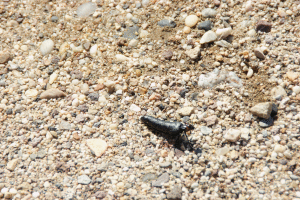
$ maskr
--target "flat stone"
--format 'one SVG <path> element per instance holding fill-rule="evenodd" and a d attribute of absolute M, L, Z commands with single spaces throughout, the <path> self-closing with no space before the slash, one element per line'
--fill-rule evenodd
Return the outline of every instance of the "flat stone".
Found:
<path fill-rule="evenodd" d="M 204 120 L 207 124 L 207 126 L 209 126 L 214 125 L 217 121 L 217 116 L 215 115 L 211 115 L 213 116 L 210 116 L 204 119 Z"/>
<path fill-rule="evenodd" d="M 257 58 L 264 60 L 265 58 L 265 56 L 262 51 L 258 48 L 254 50 L 254 53 Z"/>
<path fill-rule="evenodd" d="M 7 62 L 10 58 L 10 54 L 8 52 L 4 52 L 2 50 L 0 53 L 0 64 L 3 64 Z"/>
<path fill-rule="evenodd" d="M 257 22 L 256 28 L 256 32 L 260 31 L 263 32 L 270 32 L 272 27 L 272 24 L 263 20 L 261 20 Z"/>
<path fill-rule="evenodd" d="M 127 31 L 125 31 L 122 37 L 129 39 L 136 39 L 138 38 L 139 28 L 139 27 L 135 25 L 136 26 L 129 27 Z"/>
<path fill-rule="evenodd" d="M 224 139 L 230 142 L 235 142 L 240 138 L 241 132 L 240 130 L 236 129 L 229 129 L 224 136 Z"/>
<path fill-rule="evenodd" d="M 167 195 L 167 199 L 172 200 L 181 200 L 182 198 L 182 189 L 179 185 L 175 185 L 172 189 Z"/>
<path fill-rule="evenodd" d="M 199 57 L 200 59 L 201 51 L 200 47 L 195 47 L 195 48 L 188 50 L 185 51 L 185 54 L 191 58 L 193 60 L 197 60 Z"/>
<path fill-rule="evenodd" d="M 298 80 L 299 74 L 300 73 L 290 71 L 286 73 L 287 78 L 291 81 L 296 81 L 297 78 Z"/>
<path fill-rule="evenodd" d="M 14 170 L 16 167 L 18 163 L 18 159 L 14 159 L 10 161 L 7 163 L 7 164 L 6 168 L 11 171 L 15 171 Z"/>
<path fill-rule="evenodd" d="M 50 39 L 46 39 L 48 40 L 43 41 L 40 47 L 40 50 L 43 56 L 47 55 L 48 54 L 52 51 L 54 47 L 54 42 Z"/>
<path fill-rule="evenodd" d="M 42 93 L 40 96 L 41 99 L 47 99 L 58 98 L 65 97 L 66 95 L 66 93 L 65 93 L 60 90 L 56 88 L 53 88 L 49 89 L 43 92 Z"/>
<path fill-rule="evenodd" d="M 77 8 L 76 12 L 79 17 L 87 17 L 93 14 L 97 8 L 97 4 L 89 2 L 87 3 L 85 3 L 81 5 Z"/>
<path fill-rule="evenodd" d="M 70 123 L 66 121 L 62 120 L 59 126 L 59 129 L 62 130 L 71 130 L 72 127 Z"/>
<path fill-rule="evenodd" d="M 241 138 L 247 141 L 249 140 L 250 129 L 248 128 L 242 128 L 240 129 L 241 133 Z"/>
<path fill-rule="evenodd" d="M 115 57 L 117 62 L 123 62 L 128 60 L 128 57 L 125 56 L 121 54 L 117 54 Z"/>
<path fill-rule="evenodd" d="M 227 36 L 231 35 L 232 31 L 232 28 L 228 27 L 230 28 L 217 29 L 216 32 L 216 34 L 219 39 L 223 39 L 229 37 Z"/>
<path fill-rule="evenodd" d="M 107 193 L 104 191 L 98 191 L 93 195 L 97 198 L 95 199 L 104 199 L 106 197 Z"/>
<path fill-rule="evenodd" d="M 161 168 L 171 168 L 172 166 L 171 162 L 167 161 L 166 162 L 160 163 L 159 164 Z"/>
<path fill-rule="evenodd" d="M 41 150 L 37 152 L 37 154 L 36 158 L 42 159 L 43 158 L 47 155 L 47 152 L 45 150 Z"/>
<path fill-rule="evenodd" d="M 208 31 L 204 34 L 200 40 L 200 43 L 203 44 L 213 42 L 216 40 L 217 40 L 217 36 L 216 33 L 210 30 L 211 31 Z"/>
<path fill-rule="evenodd" d="M 178 114 L 180 114 L 182 116 L 189 116 L 193 113 L 195 108 L 193 107 L 186 107 L 182 108 L 178 110 Z"/>
<path fill-rule="evenodd" d="M 286 149 L 288 147 L 278 144 L 276 146 L 275 144 L 274 151 L 277 153 L 283 153 Z"/>
<path fill-rule="evenodd" d="M 193 27 L 197 24 L 199 19 L 198 18 L 196 15 L 190 15 L 186 17 L 185 21 L 185 25 L 189 27 Z"/>
<path fill-rule="evenodd" d="M 104 140 L 98 139 L 88 139 L 86 143 L 87 143 L 87 145 L 93 152 L 96 156 L 97 157 L 101 157 L 105 152 L 107 148 L 107 144 Z"/>
<path fill-rule="evenodd" d="M 28 182 L 24 182 L 18 186 L 17 189 L 20 190 L 31 190 L 32 188 L 32 187 Z"/>
<path fill-rule="evenodd" d="M 162 19 L 164 20 L 159 21 L 157 24 L 162 27 L 168 27 L 175 28 L 176 27 L 176 23 L 174 21 L 166 19 Z"/>
<path fill-rule="evenodd" d="M 38 93 L 39 92 L 35 89 L 30 89 L 26 91 L 25 94 L 27 97 L 33 97 L 31 98 L 37 97 Z"/>
<path fill-rule="evenodd" d="M 208 31 L 212 29 L 213 28 L 213 24 L 210 20 L 206 20 L 206 21 L 199 23 L 197 27 L 199 30 L 203 30 Z"/>
<path fill-rule="evenodd" d="M 86 175 L 80 175 L 82 176 L 78 176 L 78 184 L 80 184 L 87 185 L 91 183 L 91 179 Z"/>
<path fill-rule="evenodd" d="M 274 118 L 270 117 L 267 119 L 261 118 L 259 121 L 259 126 L 263 127 L 261 128 L 266 128 L 271 126 L 273 123 L 273 119 Z"/>
<path fill-rule="evenodd" d="M 224 147 L 217 149 L 215 152 L 217 156 L 223 156 L 227 154 L 230 150 L 228 147 Z"/>
<path fill-rule="evenodd" d="M 271 94 L 273 97 L 273 98 L 277 98 L 278 96 L 285 97 L 287 96 L 287 94 L 285 90 L 282 86 L 277 86 L 273 88 L 272 87 Z"/>
<path fill-rule="evenodd" d="M 252 114 L 262 118 L 267 119 L 269 118 L 272 111 L 272 103 L 268 102 L 264 102 L 266 103 L 260 103 L 254 106 L 250 109 L 250 111 Z"/>
<path fill-rule="evenodd" d="M 222 47 L 229 48 L 233 46 L 228 42 L 224 40 L 219 40 L 221 41 L 216 41 L 215 44 Z"/>
<path fill-rule="evenodd" d="M 164 173 L 159 177 L 158 176 L 157 180 L 152 182 L 152 186 L 155 187 L 162 187 L 164 183 L 170 182 L 169 181 L 170 178 L 168 173 Z"/>
<path fill-rule="evenodd" d="M 162 57 L 166 60 L 171 60 L 172 56 L 173 56 L 173 52 L 170 50 L 166 50 L 168 51 L 164 51 L 162 54 Z"/>
<path fill-rule="evenodd" d="M 148 173 L 146 174 L 142 177 L 142 181 L 144 182 L 148 182 L 156 179 L 158 177 L 154 174 L 152 173 Z"/>
<path fill-rule="evenodd" d="M 201 125 L 200 130 L 203 135 L 208 135 L 212 133 L 212 129 L 207 127 L 208 126 L 202 126 Z"/>
<path fill-rule="evenodd" d="M 202 16 L 205 18 L 213 18 L 217 15 L 217 11 L 215 9 L 207 8 L 203 10 L 202 11 Z"/>

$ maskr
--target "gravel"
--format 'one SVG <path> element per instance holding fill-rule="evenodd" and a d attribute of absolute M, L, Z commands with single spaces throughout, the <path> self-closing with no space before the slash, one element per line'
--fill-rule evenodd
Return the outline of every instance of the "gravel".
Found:
<path fill-rule="evenodd" d="M 298 165 L 299 157 L 300 88 L 299 83 L 300 70 L 298 26 L 300 5 L 298 1 L 198 1 L 90 1 L 28 1 L 25 5 L 15 0 L 0 2 L 0 133 L 1 137 L 0 168 L 0 197 L 8 199 L 290 199 L 300 198 L 299 185 L 300 169 Z M 181 136 L 164 134 L 147 128 L 140 119 L 144 114 L 165 120 L 191 124 L 194 129 Z"/>

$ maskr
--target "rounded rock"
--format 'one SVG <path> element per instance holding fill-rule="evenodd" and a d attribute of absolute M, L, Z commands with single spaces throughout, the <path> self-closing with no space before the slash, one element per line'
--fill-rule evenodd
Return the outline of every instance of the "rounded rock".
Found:
<path fill-rule="evenodd" d="M 198 22 L 198 17 L 195 15 L 190 15 L 186 17 L 185 21 L 185 25 L 189 27 L 194 27 Z"/>

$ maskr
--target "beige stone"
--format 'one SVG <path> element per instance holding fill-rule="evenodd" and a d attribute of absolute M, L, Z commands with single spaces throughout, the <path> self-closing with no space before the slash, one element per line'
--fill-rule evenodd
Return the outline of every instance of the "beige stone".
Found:
<path fill-rule="evenodd" d="M 16 167 L 18 163 L 18 159 L 14 159 L 10 161 L 7 163 L 7 169 L 11 171 L 15 171 L 14 170 Z"/>
<path fill-rule="evenodd" d="M 40 96 L 41 99 L 47 99 L 56 98 L 65 97 L 66 95 L 65 93 L 60 90 L 56 88 L 53 88 L 49 89 L 43 92 Z"/>
<path fill-rule="evenodd" d="M 107 144 L 104 140 L 98 139 L 88 139 L 86 143 L 89 148 L 93 151 L 96 156 L 97 157 L 101 157 L 105 152 L 107 148 Z"/>
<path fill-rule="evenodd" d="M 250 111 L 252 114 L 262 118 L 267 119 L 269 118 L 272 110 L 272 103 L 268 102 L 263 102 L 265 103 L 260 103 L 251 108 Z"/>

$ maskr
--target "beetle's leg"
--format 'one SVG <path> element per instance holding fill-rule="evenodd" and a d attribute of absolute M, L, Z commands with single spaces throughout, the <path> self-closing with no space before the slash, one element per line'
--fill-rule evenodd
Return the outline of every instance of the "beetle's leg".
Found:
<path fill-rule="evenodd" d="M 184 134 L 188 142 L 188 143 L 192 150 L 193 150 L 193 146 L 188 137 L 186 133 L 186 131 L 184 131 Z"/>

